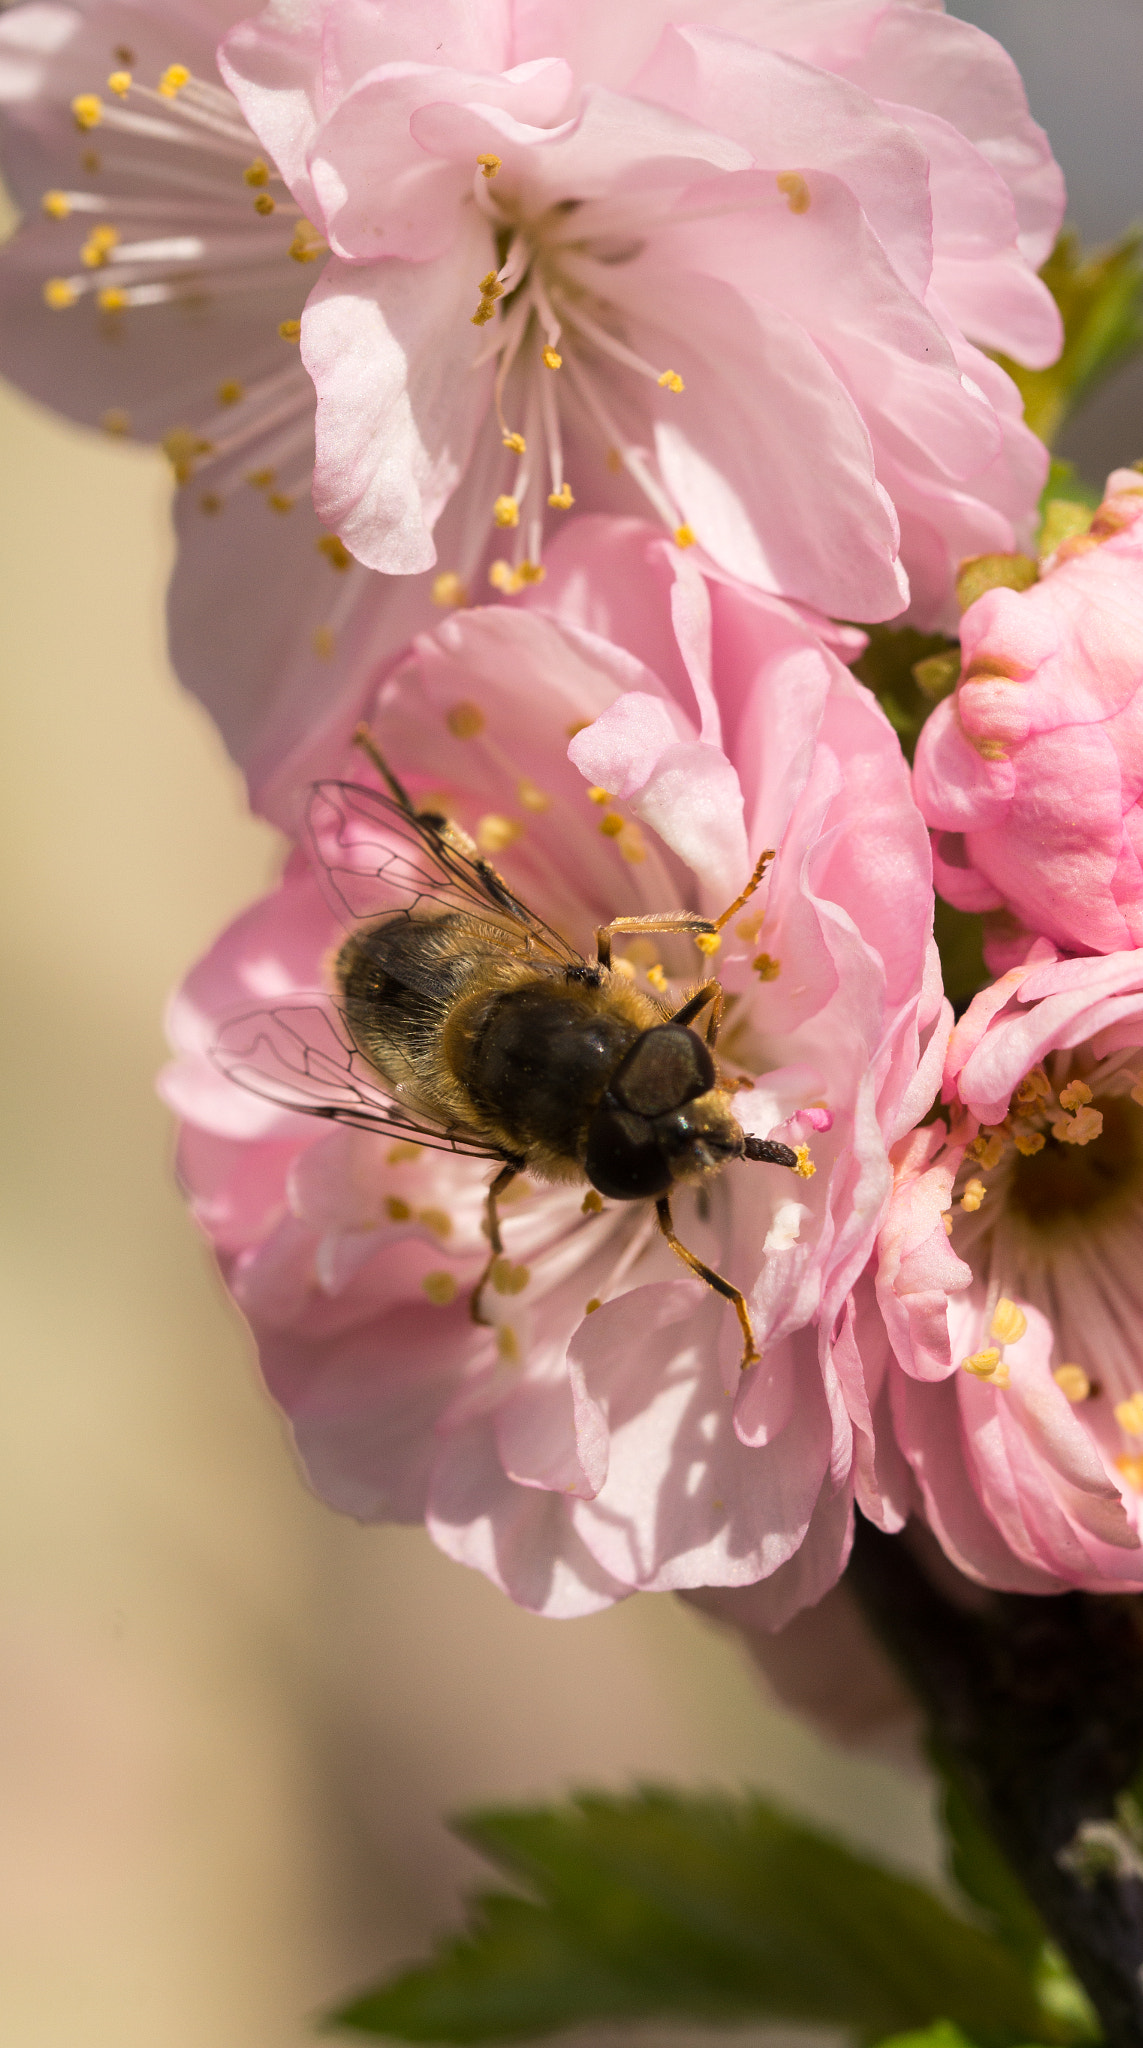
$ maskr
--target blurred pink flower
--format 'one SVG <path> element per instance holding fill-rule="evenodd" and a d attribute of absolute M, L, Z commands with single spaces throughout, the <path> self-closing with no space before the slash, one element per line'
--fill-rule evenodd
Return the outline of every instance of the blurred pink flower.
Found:
<path fill-rule="evenodd" d="M 951 903 L 969 911 L 1007 910 L 1028 933 L 1022 942 L 1006 935 L 996 967 L 1025 952 L 1031 936 L 1042 933 L 1070 951 L 1111 952 L 1143 941 L 1143 475 L 1124 469 L 1113 474 L 1090 533 L 1066 541 L 1048 562 L 1040 581 L 1022 593 L 995 588 L 967 608 L 961 626 L 963 669 L 957 692 L 934 710 L 917 745 L 915 786 L 922 809 L 934 831 L 938 889 Z"/>
<path fill-rule="evenodd" d="M 417 799 L 431 792 L 497 860 L 514 890 L 575 944 L 590 949 L 592 926 L 622 911 L 723 907 L 764 845 L 778 849 L 766 885 L 727 930 L 717 967 L 732 1003 L 719 1054 L 742 1079 L 734 1110 L 746 1131 L 812 1143 L 814 1178 L 737 1164 L 677 1205 L 680 1235 L 746 1291 L 763 1363 L 741 1375 L 739 1332 L 727 1304 L 681 1272 L 644 1202 L 583 1205 L 583 1189 L 526 1183 L 506 1208 L 504 1291 L 487 1295 L 497 1329 L 474 1326 L 467 1300 L 483 1262 L 486 1166 L 278 1109 L 223 1077 L 210 1055 L 226 1019 L 261 1003 L 306 1005 L 306 1035 L 323 1030 L 325 966 L 340 929 L 302 850 L 294 851 L 280 889 L 237 921 L 192 974 L 170 1013 L 176 1057 L 164 1091 L 184 1120 L 179 1164 L 196 1213 L 256 1334 L 268 1385 L 287 1413 L 312 1484 L 336 1507 L 367 1519 L 421 1520 L 446 1552 L 485 1571 L 522 1604 L 556 1615 L 586 1612 L 637 1588 L 768 1582 L 767 1611 L 775 1627 L 835 1581 L 847 1553 L 854 1491 L 868 1500 L 868 1414 L 852 1344 L 831 1341 L 872 1248 L 891 1185 L 887 1149 L 933 1097 L 947 1030 L 933 959 L 927 846 L 896 739 L 873 701 L 790 606 L 701 576 L 692 560 L 635 522 L 580 521 L 553 545 L 548 583 L 522 605 L 461 612 L 424 637 L 377 688 L 370 725 Z M 675 995 L 702 970 L 690 939 L 619 942 L 640 985 Z M 361 782 L 361 757 L 346 753 L 342 772 Z"/>
<path fill-rule="evenodd" d="M 974 342 L 1041 366 L 1059 351 L 1059 316 L 1035 269 L 1047 254 L 1062 211 L 1062 181 L 1009 58 L 983 33 L 921 4 L 709 0 L 617 10 L 602 0 L 437 0 L 413 9 L 388 0 L 311 0 L 287 15 L 273 6 L 223 40 L 221 64 L 257 135 L 333 252 L 303 315 L 302 355 L 318 390 L 315 504 L 362 562 L 403 575 L 434 564 L 468 588 L 498 531 L 508 540 L 493 581 L 510 590 L 540 574 L 544 529 L 567 508 L 629 510 L 645 500 L 665 526 L 741 579 L 843 617 L 885 619 L 911 601 L 919 622 L 947 621 L 959 559 L 1027 541 L 1046 463 L 1011 383 Z M 465 513 L 446 553 L 437 518 L 458 497 Z"/>
<path fill-rule="evenodd" d="M 895 1194 L 880 1241 L 876 1291 L 888 1344 L 878 1359 L 878 1320 L 866 1302 L 865 1355 L 886 1388 L 894 1433 L 929 1523 L 958 1568 L 994 1587 L 1036 1593 L 1079 1587 L 1105 1592 L 1143 1589 L 1143 1318 L 1139 1250 L 1143 1207 L 1143 950 L 1066 960 L 1040 940 L 1026 961 L 977 996 L 951 1035 L 944 1083 L 953 1121 L 915 1132 L 897 1148 Z"/>

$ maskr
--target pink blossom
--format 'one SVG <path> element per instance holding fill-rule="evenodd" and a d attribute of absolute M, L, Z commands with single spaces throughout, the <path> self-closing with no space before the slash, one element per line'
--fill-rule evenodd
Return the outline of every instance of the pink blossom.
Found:
<path fill-rule="evenodd" d="M 880 1243 L 875 1290 L 881 1316 L 858 1317 L 864 1351 L 925 1517 L 958 1568 L 991 1586 L 1023 1591 L 1143 1589 L 1143 1354 L 1140 1349 L 1139 1244 L 1143 1195 L 1143 950 L 1064 960 L 1042 939 L 1024 962 L 976 997 L 950 1039 L 944 1081 L 952 1120 L 915 1132 L 895 1150 L 896 1188 Z"/>
<path fill-rule="evenodd" d="M 183 1119 L 180 1171 L 229 1284 L 256 1334 L 267 1384 L 288 1415 L 311 1483 L 333 1506 L 366 1519 L 421 1520 L 448 1554 L 483 1570 L 527 1607 L 562 1615 L 587 1612 L 636 1588 L 766 1582 L 773 1626 L 835 1581 L 847 1553 L 854 1493 L 870 1501 L 868 1408 L 846 1321 L 846 1297 L 869 1257 L 891 1185 L 887 1149 L 933 1095 L 947 1031 L 932 962 L 927 844 L 896 740 L 871 698 L 791 607 L 713 579 L 641 524 L 583 519 L 552 546 L 548 583 L 519 606 L 462 611 L 419 640 L 374 692 L 371 730 L 418 800 L 431 793 L 494 857 L 514 890 L 576 945 L 591 952 L 591 928 L 618 913 L 684 906 L 713 914 L 737 892 L 763 846 L 777 849 L 766 883 L 727 929 L 717 963 L 731 1005 L 720 1048 L 743 1129 L 811 1145 L 814 1177 L 737 1162 L 709 1185 L 709 1208 L 686 1193 L 676 1201 L 679 1235 L 744 1289 L 763 1362 L 743 1374 L 735 1315 L 672 1257 L 647 1202 L 583 1203 L 583 1186 L 525 1184 L 506 1208 L 504 1290 L 486 1295 L 495 1329 L 474 1325 L 467 1300 L 483 1263 L 486 1165 L 298 1115 L 234 1085 L 210 1055 L 229 1019 L 264 1005 L 285 1006 L 308 1044 L 334 1027 L 324 973 L 341 930 L 303 847 L 293 852 L 279 890 L 239 918 L 190 976 L 170 1015 L 177 1055 L 164 1091 Z M 625 941 L 628 976 L 674 1005 L 705 967 L 688 938 Z M 347 748 L 341 771 L 359 783 L 372 772 Z"/>
<path fill-rule="evenodd" d="M 492 580 L 510 590 L 540 573 L 544 530 L 569 507 L 623 511 L 648 502 L 659 521 L 741 579 L 844 617 L 886 619 L 908 602 L 922 623 L 947 619 L 960 558 L 1026 542 L 1047 458 L 1023 423 L 1015 388 L 978 345 L 1046 365 L 1059 349 L 1059 317 L 1034 268 L 1048 252 L 1062 207 L 1062 182 L 1008 57 L 982 33 L 923 4 L 707 0 L 629 8 L 527 0 L 441 0 L 413 8 L 382 0 L 310 0 L 287 16 L 274 6 L 224 39 L 222 67 L 261 142 L 334 252 L 306 306 L 301 353 L 318 389 L 316 507 L 364 563 L 407 574 L 435 563 L 469 587 L 498 528 L 506 537 Z M 448 555 L 435 528 L 445 505 L 464 506 Z"/>
<path fill-rule="evenodd" d="M 1143 477 L 1126 469 L 1113 473 L 1090 533 L 1066 541 L 1047 563 L 1040 581 L 1024 592 L 992 589 L 966 610 L 961 625 L 963 671 L 956 693 L 937 708 L 923 730 L 916 757 L 917 798 L 934 831 L 938 887 L 951 903 L 971 911 L 1006 910 L 1029 935 L 1044 934 L 1070 951 L 1113 952 L 1143 942 L 1143 492 Z M 1028 938 L 1011 940 L 996 966 L 1027 951 Z"/>

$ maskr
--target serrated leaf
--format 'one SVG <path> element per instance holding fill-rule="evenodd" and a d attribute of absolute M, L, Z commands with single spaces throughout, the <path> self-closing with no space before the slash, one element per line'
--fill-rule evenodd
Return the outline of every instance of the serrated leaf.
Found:
<path fill-rule="evenodd" d="M 879 1866 L 755 1798 L 685 1797 L 648 1789 L 630 1798 L 583 1796 L 560 1808 L 477 1814 L 461 1823 L 457 1831 L 532 1895 L 487 1894 L 474 1902 L 466 1932 L 441 1944 L 434 1958 L 356 1999 L 334 2017 L 344 2026 L 406 2040 L 464 2042 L 522 2039 L 581 2024 L 651 2019 L 722 2024 L 771 2021 L 845 2026 L 865 2042 L 946 2016 L 978 2035 L 982 2048 L 1036 2038 L 1064 2038 L 1048 2024 L 1021 1963 L 994 1937 L 958 1916 L 924 1886 Z"/>
<path fill-rule="evenodd" d="M 1057 363 L 1044 370 L 1029 370 L 1001 355 L 998 359 L 1023 393 L 1027 424 L 1050 446 L 1068 414 L 1114 370 L 1143 349 L 1143 230 L 1131 229 L 1115 243 L 1086 255 L 1074 230 L 1064 230 L 1040 273 L 1056 300 L 1064 323 L 1064 345 Z"/>

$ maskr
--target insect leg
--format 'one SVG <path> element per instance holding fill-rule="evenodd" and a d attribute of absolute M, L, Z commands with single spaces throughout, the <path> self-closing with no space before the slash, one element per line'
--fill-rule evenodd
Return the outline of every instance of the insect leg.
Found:
<path fill-rule="evenodd" d="M 488 1326 L 482 1308 L 483 1293 L 496 1260 L 504 1254 L 498 1214 L 497 1200 L 507 1189 L 519 1172 L 519 1164 L 509 1160 L 497 1175 L 488 1190 L 487 1203 L 488 1234 L 490 1243 L 490 1254 L 473 1293 L 470 1312 L 473 1322 Z"/>
<path fill-rule="evenodd" d="M 733 1303 L 743 1335 L 744 1344 L 741 1368 L 745 1370 L 759 1359 L 745 1298 L 741 1291 L 715 1272 L 682 1244 L 676 1235 L 673 1226 L 669 1197 L 663 1196 L 656 1201 L 656 1209 L 660 1230 L 671 1248 L 689 1268 L 712 1288 Z"/>
<path fill-rule="evenodd" d="M 747 885 L 709 928 L 715 932 L 720 932 L 739 909 L 743 907 L 760 883 L 769 864 L 775 857 L 775 849 L 767 849 L 760 855 Z"/>
<path fill-rule="evenodd" d="M 713 1046 L 716 1042 L 723 1015 L 725 999 L 721 983 L 713 979 L 706 983 L 697 991 L 674 1013 L 669 1021 L 687 1026 L 708 1004 L 712 1005 L 706 1033 L 707 1044 Z"/>
<path fill-rule="evenodd" d="M 407 792 L 389 767 L 381 753 L 367 725 L 363 723 L 354 730 L 353 743 L 370 761 L 385 782 L 396 802 L 414 819 L 417 815 L 415 808 Z"/>
<path fill-rule="evenodd" d="M 710 921 L 693 912 L 678 911 L 616 918 L 606 925 L 596 929 L 597 956 L 600 966 L 611 967 L 611 942 L 613 935 L 638 932 L 657 933 L 689 932 L 693 934 L 711 934 L 717 929 Z"/>

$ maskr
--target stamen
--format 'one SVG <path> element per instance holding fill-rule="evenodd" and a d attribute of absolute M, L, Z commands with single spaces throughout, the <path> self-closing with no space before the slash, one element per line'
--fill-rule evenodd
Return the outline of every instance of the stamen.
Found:
<path fill-rule="evenodd" d="M 979 1210 L 984 1200 L 987 1190 L 984 1182 L 977 1178 L 972 1178 L 966 1185 L 960 1200 L 960 1208 L 967 1213 L 974 1213 Z"/>
<path fill-rule="evenodd" d="M 520 1347 L 515 1331 L 508 1324 L 500 1326 L 497 1335 L 497 1351 L 503 1363 L 516 1365 L 520 1358 Z"/>
<path fill-rule="evenodd" d="M 542 360 L 546 367 L 554 371 L 560 369 L 563 363 L 563 358 L 552 345 L 545 345 L 541 352 Z"/>
<path fill-rule="evenodd" d="M 318 552 L 322 554 L 336 571 L 343 573 L 351 567 L 354 559 L 339 537 L 331 532 L 320 536 L 315 544 Z"/>
<path fill-rule="evenodd" d="M 437 1306 L 448 1306 L 455 1299 L 458 1289 L 456 1278 L 450 1271 L 434 1271 L 426 1274 L 422 1281 L 422 1288 L 430 1303 Z"/>
<path fill-rule="evenodd" d="M 46 280 L 43 289 L 42 296 L 48 307 L 54 310 L 64 310 L 74 305 L 79 297 L 79 293 L 69 280 L 59 278 Z"/>
<path fill-rule="evenodd" d="M 449 607 L 456 608 L 465 606 L 468 600 L 466 587 L 460 576 L 455 571 L 444 571 L 435 576 L 431 589 L 431 599 L 434 605 L 443 608 Z"/>
<path fill-rule="evenodd" d="M 450 1215 L 441 1208 L 427 1207 L 416 1211 L 417 1220 L 435 1235 L 443 1240 L 451 1236 L 453 1229 L 453 1221 Z"/>
<path fill-rule="evenodd" d="M 796 1175 L 807 1180 L 816 1174 L 816 1167 L 811 1157 L 808 1145 L 802 1144 L 793 1148 L 796 1155 L 797 1163 L 794 1169 Z"/>
<path fill-rule="evenodd" d="M 681 393 L 685 388 L 684 381 L 678 373 L 672 370 L 666 370 L 659 375 L 657 381 L 659 386 L 675 393 Z"/>
<path fill-rule="evenodd" d="M 962 1369 L 984 1382 L 1000 1389 L 1006 1388 L 1010 1380 L 1009 1368 L 1003 1363 L 999 1349 L 988 1347 L 962 1360 Z"/>
<path fill-rule="evenodd" d="M 278 333 L 281 338 L 289 342 L 299 342 L 301 333 L 301 319 L 286 319 L 278 324 Z"/>
<path fill-rule="evenodd" d="M 266 192 L 259 192 L 253 200 L 254 211 L 265 218 L 271 215 L 276 211 L 276 202 L 272 195 Z"/>
<path fill-rule="evenodd" d="M 219 403 L 224 406 L 230 406 L 241 402 L 245 395 L 245 389 L 241 382 L 235 379 L 230 379 L 225 381 L 218 386 L 216 395 Z"/>
<path fill-rule="evenodd" d="M 120 98 L 124 98 L 131 89 L 132 81 L 132 76 L 129 70 L 116 70 L 111 73 L 107 80 L 107 87 Z"/>
<path fill-rule="evenodd" d="M 551 798 L 528 777 L 522 777 L 517 784 L 517 796 L 523 807 L 535 813 L 543 813 L 550 808 Z"/>
<path fill-rule="evenodd" d="M 105 312 L 118 312 L 124 310 L 129 303 L 128 294 L 120 287 L 109 286 L 100 289 L 96 295 L 98 307 Z"/>
<path fill-rule="evenodd" d="M 462 700 L 452 706 L 445 716 L 446 726 L 453 736 L 460 739 L 474 738 L 483 732 L 487 721 L 484 713 L 479 706 L 471 702 Z"/>
<path fill-rule="evenodd" d="M 645 978 L 658 993 L 665 994 L 668 988 L 668 982 L 662 963 L 657 962 L 647 968 Z"/>
<path fill-rule="evenodd" d="M 67 194 L 58 190 L 49 190 L 44 193 L 41 200 L 42 210 L 51 217 L 61 221 L 67 219 L 72 211 L 71 202 Z"/>
<path fill-rule="evenodd" d="M 328 244 L 320 232 L 308 219 L 302 218 L 296 226 L 288 251 L 289 258 L 298 263 L 306 264 L 317 260 L 328 251 Z"/>
<path fill-rule="evenodd" d="M 525 1265 L 515 1265 L 505 1256 L 494 1261 L 490 1271 L 490 1281 L 495 1291 L 502 1295 L 510 1296 L 518 1294 L 524 1290 L 531 1278 L 530 1269 Z"/>
<path fill-rule="evenodd" d="M 592 1297 L 585 1305 L 584 1315 L 590 1315 L 599 1309 L 602 1304 L 601 1299 L 597 1297 Z"/>
<path fill-rule="evenodd" d="M 603 1197 L 596 1190 L 592 1189 L 584 1196 L 580 1211 L 585 1215 L 593 1215 L 601 1213 L 604 1207 Z"/>
<path fill-rule="evenodd" d="M 190 83 L 191 73 L 186 66 L 177 63 L 169 66 L 160 77 L 157 90 L 160 96 L 167 99 L 174 99 Z"/>
<path fill-rule="evenodd" d="M 990 1335 L 1003 1345 L 1017 1342 L 1027 1331 L 1027 1317 L 1017 1304 L 1004 1296 L 997 1301 L 990 1325 Z"/>
<path fill-rule="evenodd" d="M 519 505 L 515 497 L 507 494 L 502 494 L 496 498 L 493 508 L 493 518 L 498 528 L 515 528 L 519 522 Z"/>
<path fill-rule="evenodd" d="M 563 510 L 570 509 L 574 502 L 574 498 L 569 485 L 565 480 L 560 489 L 549 493 L 547 501 L 550 508 Z"/>
<path fill-rule="evenodd" d="M 405 1200 L 395 1197 L 388 1197 L 385 1204 L 386 1214 L 391 1221 L 398 1222 L 408 1221 L 412 1216 L 412 1208 Z"/>
<path fill-rule="evenodd" d="M 811 205 L 811 196 L 810 189 L 804 177 L 795 171 L 777 174 L 776 181 L 778 189 L 786 196 L 790 211 L 797 215 L 805 213 Z"/>
<path fill-rule="evenodd" d="M 521 455 L 525 453 L 527 444 L 524 436 L 516 431 L 506 431 L 502 436 L 502 444 L 507 450 Z"/>
<path fill-rule="evenodd" d="M 694 942 L 698 950 L 708 957 L 717 952 L 721 946 L 721 937 L 718 932 L 694 933 Z"/>
<path fill-rule="evenodd" d="M 522 823 L 500 814 L 487 814 L 478 821 L 475 835 L 480 851 L 491 854 L 499 854 L 522 837 L 525 829 Z"/>
<path fill-rule="evenodd" d="M 1129 1398 L 1116 1404 L 1113 1410 L 1116 1422 L 1127 1434 L 1139 1437 L 1143 1436 L 1143 1392 L 1138 1392 Z"/>
<path fill-rule="evenodd" d="M 684 549 L 694 545 L 696 541 L 696 537 L 691 527 L 685 523 L 678 526 L 674 531 L 673 538 L 675 543 L 679 548 Z"/>
<path fill-rule="evenodd" d="M 486 180 L 490 180 L 495 177 L 502 165 L 502 159 L 493 152 L 478 154 L 476 161 Z"/>
<path fill-rule="evenodd" d="M 77 128 L 84 132 L 99 125 L 103 117 L 103 105 L 98 96 L 90 93 L 77 95 L 71 102 L 71 111 Z"/>
<path fill-rule="evenodd" d="M 98 268 L 106 265 L 113 250 L 119 245 L 121 238 L 119 230 L 107 223 L 93 228 L 82 247 L 80 253 L 81 261 L 86 268 Z"/>
<path fill-rule="evenodd" d="M 1123 1477 L 1127 1485 L 1137 1492 L 1143 1493 L 1143 1457 L 1135 1456 L 1118 1456 L 1114 1461 L 1116 1467 Z"/>
<path fill-rule="evenodd" d="M 1065 1363 L 1054 1369 L 1052 1377 L 1071 1404 L 1077 1405 L 1088 1399 L 1091 1393 L 1091 1381 L 1082 1367 L 1074 1363 Z"/>
<path fill-rule="evenodd" d="M 764 983 L 777 979 L 780 972 L 780 962 L 764 952 L 758 955 L 752 963 L 753 969 Z"/>
<path fill-rule="evenodd" d="M 270 177 L 269 167 L 262 158 L 257 158 L 243 170 L 243 181 L 249 186 L 255 188 L 263 187 L 269 183 Z"/>

